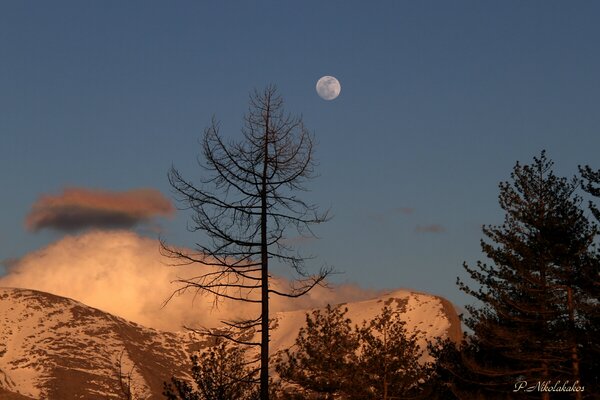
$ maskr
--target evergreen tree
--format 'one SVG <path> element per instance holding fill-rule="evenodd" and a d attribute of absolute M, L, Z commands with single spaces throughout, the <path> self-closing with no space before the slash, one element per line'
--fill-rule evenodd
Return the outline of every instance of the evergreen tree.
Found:
<path fill-rule="evenodd" d="M 553 164 L 543 152 L 530 166 L 517 163 L 511 175 L 511 182 L 501 182 L 499 202 L 506 215 L 502 226 L 485 226 L 482 231 L 489 241 L 482 240 L 481 247 L 492 264 L 478 262 L 475 269 L 465 264 L 465 269 L 480 287 L 473 289 L 459 280 L 459 288 L 477 299 L 481 305 L 467 307 L 470 316 L 463 320 L 472 332 L 465 343 L 462 364 L 470 373 L 466 378 L 484 398 L 513 398 L 515 383 L 526 380 L 530 386 L 538 382 L 579 381 L 579 385 L 586 386 L 586 373 L 582 372 L 582 339 L 588 323 L 585 312 L 595 301 L 590 295 L 587 280 L 598 274 L 592 251 L 595 229 L 586 218 L 580 206 L 581 200 L 575 193 L 579 183 L 576 178 L 570 179 L 556 177 L 551 169 Z M 550 399 L 549 392 L 534 391 L 529 393 L 519 391 L 518 398 Z M 592 394 L 592 387 L 586 387 L 584 394 Z M 568 398 L 583 398 L 580 392 Z"/>
<path fill-rule="evenodd" d="M 401 320 L 399 310 L 388 304 L 383 307 L 380 314 L 370 321 L 364 321 L 361 327 L 352 328 L 350 319 L 344 317 L 348 309 L 328 305 L 326 309 L 313 311 L 312 315 L 307 314 L 306 325 L 300 331 L 293 350 L 287 350 L 282 353 L 276 366 L 281 378 L 295 389 L 295 395 L 288 393 L 288 398 L 361 400 L 380 399 L 388 400 L 402 398 L 424 398 L 421 385 L 426 379 L 426 368 L 418 362 L 422 354 L 417 342 L 417 333 L 407 334 L 405 322 Z"/>
<path fill-rule="evenodd" d="M 294 351 L 287 349 L 280 356 L 275 368 L 283 381 L 301 387 L 307 392 L 307 396 L 314 396 L 321 399 L 333 399 L 334 395 L 344 393 L 353 383 L 353 378 L 356 374 L 358 339 L 356 334 L 352 329 L 350 319 L 346 318 L 347 309 L 340 306 L 333 307 L 329 304 L 324 310 L 316 310 L 306 316 L 306 326 L 301 328 L 295 343 Z"/>
<path fill-rule="evenodd" d="M 164 394 L 168 400 L 256 400 L 260 397 L 257 385 L 257 370 L 249 368 L 243 348 L 230 344 L 219 338 L 216 344 L 197 355 L 192 356 L 192 376 L 194 384 L 182 379 L 172 378 L 171 383 L 165 383 Z"/>
<path fill-rule="evenodd" d="M 358 369 L 362 378 L 358 380 L 360 387 L 353 391 L 352 399 L 384 399 L 413 398 L 420 393 L 420 380 L 424 380 L 425 369 L 419 362 L 422 353 L 417 342 L 417 333 L 407 334 L 404 320 L 401 320 L 399 312 L 386 305 L 374 319 L 368 322 L 363 322 L 363 326 L 358 331 L 360 343 Z"/>
<path fill-rule="evenodd" d="M 600 197 L 600 170 L 595 171 L 589 166 L 579 166 L 579 170 L 582 177 L 582 182 L 583 188 L 586 192 L 595 197 Z M 600 211 L 594 203 L 590 201 L 589 206 L 596 220 L 600 221 Z"/>
<path fill-rule="evenodd" d="M 600 264 L 600 254 L 596 251 L 595 268 L 583 281 L 590 296 L 591 300 L 585 314 L 587 324 L 584 337 L 585 344 L 582 351 L 583 357 L 582 363 L 589 368 L 583 368 L 582 373 L 586 382 L 590 382 L 596 388 L 600 388 L 600 374 L 596 373 L 600 370 Z M 582 178 L 582 186 L 584 191 L 596 198 L 600 198 L 600 170 L 593 170 L 590 166 L 581 167 L 580 165 L 579 170 Z M 595 202 L 589 201 L 589 207 L 596 220 L 600 223 L 600 210 Z"/>

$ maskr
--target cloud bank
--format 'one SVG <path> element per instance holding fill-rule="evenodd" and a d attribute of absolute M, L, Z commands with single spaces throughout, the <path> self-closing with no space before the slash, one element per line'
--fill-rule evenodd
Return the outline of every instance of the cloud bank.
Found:
<path fill-rule="evenodd" d="M 171 202 L 155 189 L 139 189 L 121 192 L 75 188 L 68 188 L 58 195 L 42 195 L 34 204 L 26 219 L 26 227 L 32 231 L 48 228 L 68 232 L 72 232 L 88 228 L 110 229 L 117 228 L 130 228 L 158 216 L 168 216 L 174 214 L 174 208 Z"/>
<path fill-rule="evenodd" d="M 180 277 L 188 278 L 198 274 L 198 266 L 174 267 L 159 253 L 159 244 L 157 240 L 145 238 L 129 231 L 91 231 L 83 234 L 67 236 L 44 248 L 31 253 L 9 265 L 7 275 L 0 278 L 0 287 L 18 287 L 43 291 L 75 299 L 85 304 L 111 313 L 146 326 L 164 330 L 181 330 L 183 325 L 213 327 L 219 325 L 221 320 L 258 316 L 259 309 L 244 303 L 224 301 L 215 310 L 212 297 L 196 295 L 192 290 L 174 298 L 162 308 L 164 302 L 179 286 L 173 282 Z M 377 292 L 364 290 L 354 285 L 341 285 L 334 290 L 318 287 L 305 296 L 296 300 L 272 296 L 271 307 L 272 312 L 318 307 L 342 302 L 362 300 L 375 296 Z M 283 286 L 288 283 L 280 278 L 278 284 Z"/>

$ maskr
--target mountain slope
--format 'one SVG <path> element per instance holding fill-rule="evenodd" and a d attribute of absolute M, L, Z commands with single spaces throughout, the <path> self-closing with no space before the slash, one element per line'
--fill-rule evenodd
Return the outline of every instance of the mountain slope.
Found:
<path fill-rule="evenodd" d="M 174 375 L 182 377 L 189 376 L 189 357 L 192 352 L 202 348 L 205 341 L 189 333 L 163 332 L 141 326 L 70 299 L 42 292 L 24 289 L 0 289 L 0 399 L 28 400 L 35 399 L 65 400 L 76 399 L 125 399 L 119 381 L 119 374 L 131 374 L 134 399 L 162 399 L 162 384 Z M 460 338 L 460 324 L 452 305 L 444 299 L 431 295 L 409 291 L 395 291 L 370 300 L 345 304 L 349 308 L 348 317 L 359 326 L 363 320 L 369 320 L 379 313 L 385 303 L 398 308 L 408 328 L 419 332 L 420 343 L 424 349 L 427 339 L 444 336 L 456 339 Z M 276 327 L 272 332 L 272 353 L 293 345 L 299 329 L 304 325 L 306 311 L 292 311 L 275 314 Z"/>
<path fill-rule="evenodd" d="M 72 300 L 37 291 L 17 289 L 0 289 L 0 386 L 6 390 L 36 399 L 113 399 L 122 398 L 119 382 L 119 360 L 121 360 L 123 375 L 131 372 L 133 389 L 140 398 L 159 398 L 163 381 L 168 380 L 172 372 L 183 372 L 189 353 L 187 346 L 190 342 L 184 335 L 161 332 L 137 325 Z"/>
<path fill-rule="evenodd" d="M 408 333 L 417 332 L 418 343 L 422 350 L 427 348 L 427 340 L 439 337 L 448 337 L 455 341 L 459 341 L 462 334 L 459 319 L 455 310 L 450 302 L 440 297 L 408 290 L 398 290 L 380 295 L 374 299 L 344 304 L 348 309 L 346 316 L 351 320 L 353 325 L 361 325 L 364 321 L 368 321 L 380 313 L 384 305 L 388 305 L 399 312 L 406 325 Z M 294 344 L 299 328 L 305 324 L 307 310 L 285 312 L 276 314 L 276 328 L 272 334 L 272 348 L 276 350 L 290 347 Z M 425 352 L 423 361 L 429 360 L 429 356 Z"/>

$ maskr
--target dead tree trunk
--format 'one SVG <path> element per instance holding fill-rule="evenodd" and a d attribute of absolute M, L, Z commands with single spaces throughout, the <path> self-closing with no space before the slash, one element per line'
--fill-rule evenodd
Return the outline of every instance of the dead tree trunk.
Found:
<path fill-rule="evenodd" d="M 270 295 L 296 298 L 305 294 L 317 285 L 323 284 L 325 277 L 332 271 L 323 268 L 315 275 L 306 274 L 304 267 L 305 258 L 298 255 L 285 239 L 290 230 L 301 236 L 313 236 L 311 226 L 328 220 L 327 213 L 320 213 L 317 206 L 304 202 L 296 193 L 305 191 L 304 184 L 314 176 L 313 139 L 304 126 L 301 119 L 284 114 L 282 100 L 273 86 L 250 96 L 250 106 L 239 142 L 225 141 L 219 132 L 219 124 L 214 121 L 205 131 L 202 146 L 204 161 L 201 166 L 205 174 L 199 186 L 187 180 L 173 167 L 169 173 L 169 181 L 184 208 L 192 211 L 191 231 L 204 233 L 204 238 L 197 242 L 197 252 L 189 252 L 162 242 L 162 253 L 174 260 L 174 265 L 197 264 L 200 271 L 196 277 L 178 280 L 181 285 L 173 294 L 190 289 L 224 299 L 260 305 L 260 315 L 254 319 L 238 321 L 223 321 L 231 330 L 260 331 L 260 339 L 239 340 L 240 336 L 233 333 L 207 331 L 208 334 L 227 338 L 240 344 L 260 347 L 260 371 L 259 376 L 261 400 L 269 400 L 269 305 Z M 270 283 L 269 261 L 289 265 L 297 274 L 287 290 Z"/>

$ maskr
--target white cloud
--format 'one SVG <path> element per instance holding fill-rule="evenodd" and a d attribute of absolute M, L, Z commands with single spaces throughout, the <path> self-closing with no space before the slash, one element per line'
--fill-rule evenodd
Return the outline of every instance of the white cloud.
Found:
<path fill-rule="evenodd" d="M 33 252 L 18 260 L 11 263 L 6 276 L 0 278 L 0 286 L 25 288 L 43 291 L 75 299 L 81 302 L 146 326 L 164 330 L 180 330 L 183 325 L 194 326 L 217 326 L 220 320 L 256 316 L 258 310 L 246 304 L 224 300 L 216 310 L 213 306 L 213 298 L 209 296 L 196 296 L 192 290 L 174 298 L 163 308 L 163 302 L 179 287 L 171 282 L 181 277 L 190 277 L 198 274 L 200 266 L 172 267 L 159 252 L 159 244 L 157 240 L 145 238 L 129 231 L 93 231 L 76 236 L 67 236 L 44 248 Z M 327 304 L 366 299 L 375 295 L 375 291 L 367 291 L 352 285 L 343 285 L 334 290 L 318 287 L 300 299 L 285 299 L 273 297 L 271 301 L 271 312 L 295 309 L 320 307 Z"/>

